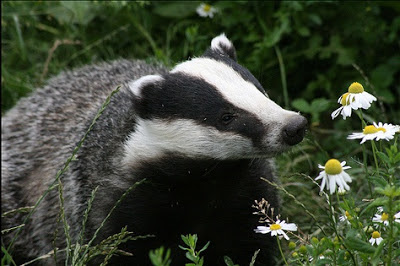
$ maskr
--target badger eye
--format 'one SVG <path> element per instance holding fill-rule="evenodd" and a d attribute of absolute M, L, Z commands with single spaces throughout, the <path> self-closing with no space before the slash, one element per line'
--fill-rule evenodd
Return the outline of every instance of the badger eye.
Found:
<path fill-rule="evenodd" d="M 226 113 L 228 114 L 224 114 L 221 119 L 224 124 L 228 124 L 232 121 L 233 121 L 236 116 L 234 114 Z"/>

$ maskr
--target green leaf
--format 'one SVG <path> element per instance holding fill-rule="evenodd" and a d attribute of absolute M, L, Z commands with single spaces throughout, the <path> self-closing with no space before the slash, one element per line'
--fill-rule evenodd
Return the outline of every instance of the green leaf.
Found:
<path fill-rule="evenodd" d="M 322 112 L 328 110 L 330 101 L 328 99 L 324 98 L 316 98 L 318 99 L 314 99 L 311 104 L 311 107 L 310 107 L 313 112 Z"/>
<path fill-rule="evenodd" d="M 393 158 L 393 162 L 396 163 L 400 161 L 400 153 L 399 153 Z"/>
<path fill-rule="evenodd" d="M 322 23 L 322 21 L 319 15 L 315 14 L 309 14 L 309 19 L 313 22 L 318 25 L 321 25 Z"/>
<path fill-rule="evenodd" d="M 157 3 L 157 4 L 153 10 L 156 14 L 164 17 L 173 18 L 183 18 L 191 15 L 195 13 L 196 12 L 196 8 L 199 6 L 200 2 L 195 2 L 190 1 L 186 2 L 175 2 L 167 3 L 169 2 Z"/>
<path fill-rule="evenodd" d="M 345 251 L 343 250 L 339 250 L 337 257 L 337 264 L 340 265 L 344 265 L 345 263 Z"/>
<path fill-rule="evenodd" d="M 191 252 L 186 252 L 185 257 L 194 262 L 196 262 L 198 258 L 194 256 Z"/>
<path fill-rule="evenodd" d="M 190 247 L 191 246 L 190 243 L 189 238 L 190 234 L 189 236 L 181 235 L 181 237 L 183 241 L 186 245 Z"/>
<path fill-rule="evenodd" d="M 302 112 L 307 113 L 311 113 L 312 111 L 311 107 L 307 101 L 303 99 L 299 98 L 292 101 L 292 106 L 296 109 Z"/>
<path fill-rule="evenodd" d="M 377 153 L 378 157 L 388 165 L 391 165 L 390 158 L 384 153 L 377 151 Z"/>
<path fill-rule="evenodd" d="M 179 245 L 179 249 L 180 248 L 183 250 L 188 251 L 192 249 L 188 248 L 187 248 Z"/>
<path fill-rule="evenodd" d="M 198 253 L 199 254 L 208 248 L 208 247 L 210 243 L 210 241 L 208 241 L 204 246 Z"/>
<path fill-rule="evenodd" d="M 197 265 L 199 266 L 203 266 L 204 262 L 204 257 L 202 257 L 198 263 Z"/>
<path fill-rule="evenodd" d="M 384 189 L 378 187 L 374 189 L 379 193 L 388 197 L 395 197 L 400 196 L 400 188 L 397 188 L 394 186 L 387 185 Z"/>
<path fill-rule="evenodd" d="M 353 236 L 350 236 L 345 239 L 345 241 L 346 245 L 350 248 L 358 251 L 370 254 L 372 254 L 374 253 L 376 249 L 369 243 L 367 243 L 357 237 Z"/>
<path fill-rule="evenodd" d="M 382 64 L 378 66 L 371 72 L 371 80 L 372 84 L 379 84 L 379 87 L 382 88 L 386 89 L 393 81 L 395 71 L 396 73 L 396 68 L 388 64 Z"/>
<path fill-rule="evenodd" d="M 189 241 L 191 245 L 189 246 L 192 247 L 194 249 L 196 248 L 196 244 L 198 239 L 197 234 L 193 234 L 195 235 L 189 235 Z"/>
<path fill-rule="evenodd" d="M 323 259 L 321 259 L 317 261 L 315 265 L 321 266 L 324 265 L 324 266 L 327 265 L 333 265 L 332 262 L 332 260 L 325 258 Z"/>
<path fill-rule="evenodd" d="M 235 266 L 235 264 L 233 262 L 230 257 L 226 256 L 224 256 L 224 261 L 227 266 Z"/>
<path fill-rule="evenodd" d="M 303 27 L 299 27 L 297 30 L 297 31 L 299 34 L 300 35 L 304 37 L 308 36 L 310 35 L 310 31 L 307 27 L 301 26 Z"/>
<path fill-rule="evenodd" d="M 275 27 L 270 31 L 266 32 L 264 37 L 263 42 L 266 47 L 271 47 L 278 43 L 281 39 L 284 33 L 288 31 L 289 29 L 289 23 L 290 25 L 289 18 L 285 15 L 279 15 L 279 20 L 281 24 Z"/>

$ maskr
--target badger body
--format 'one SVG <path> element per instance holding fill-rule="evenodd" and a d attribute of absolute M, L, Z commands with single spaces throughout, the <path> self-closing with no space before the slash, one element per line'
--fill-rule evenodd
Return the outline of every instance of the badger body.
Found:
<path fill-rule="evenodd" d="M 148 238 L 125 242 L 120 248 L 133 253 L 132 257 L 116 256 L 111 262 L 116 265 L 149 265 L 148 251 L 162 246 L 172 248 L 172 265 L 182 265 L 186 260 L 178 247 L 181 243 L 180 234 L 198 234 L 200 246 L 210 240 L 210 246 L 204 253 L 206 263 L 210 265 L 223 265 L 223 256 L 228 255 L 236 264 L 247 265 L 256 250 L 261 249 L 257 262 L 262 265 L 274 264 L 275 240 L 267 236 L 254 233 L 259 220 L 251 206 L 255 200 L 266 198 L 276 210 L 279 206 L 277 192 L 260 178 L 275 179 L 273 156 L 302 141 L 307 120 L 298 114 L 283 109 L 270 100 L 261 85 L 248 70 L 237 64 L 234 46 L 223 34 L 212 40 L 211 46 L 202 56 L 179 64 L 171 70 L 137 61 L 118 60 L 63 73 L 49 81 L 47 85 L 21 101 L 2 118 L 2 212 L 33 205 L 53 181 L 57 173 L 87 130 L 99 109 L 112 90 L 121 85 L 120 91 L 112 97 L 110 102 L 95 124 L 62 178 L 65 211 L 73 244 L 78 240 L 84 213 L 92 191 L 98 187 L 86 227 L 86 242 L 91 237 L 114 205 L 128 188 L 137 182 L 146 179 L 123 199 L 100 232 L 98 241 L 118 232 L 125 226 L 137 236 L 153 235 Z M 14 259 L 19 263 L 50 252 L 54 245 L 62 249 L 66 247 L 62 225 L 56 221 L 60 212 L 58 191 L 54 188 L 44 199 L 25 226 L 14 245 Z M 25 215 L 20 213 L 2 218 L 2 230 L 21 224 Z M 13 234 L 9 234 L 4 237 L 6 246 Z M 43 264 L 54 264 L 54 260 L 41 260 Z"/>

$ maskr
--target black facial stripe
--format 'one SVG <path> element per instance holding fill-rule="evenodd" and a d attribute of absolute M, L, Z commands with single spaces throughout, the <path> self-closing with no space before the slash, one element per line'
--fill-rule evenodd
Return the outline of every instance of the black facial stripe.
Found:
<path fill-rule="evenodd" d="M 257 79 L 252 75 L 250 71 L 239 64 L 234 60 L 229 57 L 222 54 L 220 54 L 214 50 L 210 48 L 206 50 L 207 51 L 203 54 L 203 58 L 204 57 L 210 58 L 223 63 L 227 65 L 233 69 L 235 71 L 245 80 L 254 84 L 256 88 L 264 94 L 266 95 L 266 93 L 264 89 Z"/>
<path fill-rule="evenodd" d="M 214 86 L 200 78 L 181 73 L 171 73 L 164 76 L 164 80 L 158 85 L 151 84 L 142 89 L 142 98 L 137 100 L 136 106 L 139 116 L 145 119 L 152 119 L 157 118 L 169 120 L 173 120 L 181 118 L 190 119 L 201 125 L 205 125 L 213 127 L 222 132 L 232 132 L 249 138 L 253 141 L 254 145 L 259 145 L 262 138 L 266 133 L 266 129 L 262 122 L 253 114 L 232 104 L 224 98 Z M 221 119 L 223 115 L 228 113 L 236 116 L 229 124 L 224 124 Z"/>

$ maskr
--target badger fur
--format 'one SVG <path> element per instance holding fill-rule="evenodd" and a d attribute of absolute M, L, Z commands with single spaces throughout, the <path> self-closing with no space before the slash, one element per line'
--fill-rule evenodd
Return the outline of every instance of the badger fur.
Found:
<path fill-rule="evenodd" d="M 186 260 L 178 246 L 181 242 L 180 235 L 190 233 L 199 235 L 199 246 L 211 242 L 204 254 L 206 265 L 223 265 L 223 256 L 228 255 L 236 264 L 247 265 L 256 250 L 261 249 L 256 261 L 261 265 L 274 264 L 275 240 L 265 235 L 256 234 L 254 230 L 258 224 L 258 217 L 252 214 L 253 201 L 266 198 L 276 210 L 278 206 L 277 192 L 259 177 L 274 180 L 273 156 L 300 142 L 304 135 L 307 120 L 299 114 L 285 110 L 270 100 L 262 86 L 248 70 L 237 63 L 235 48 L 224 34 L 213 39 L 210 48 L 201 56 L 179 64 L 169 71 L 161 66 L 150 65 L 143 62 L 122 60 L 86 67 L 62 74 L 50 80 L 46 86 L 37 90 L 30 96 L 22 100 L 2 118 L 2 213 L 25 206 L 32 206 L 54 180 L 55 176 L 88 128 L 105 99 L 118 85 L 122 85 L 94 126 L 66 172 L 62 177 L 65 210 L 73 244 L 77 241 L 87 201 L 95 187 L 99 186 L 86 227 L 86 235 L 89 240 L 115 203 L 127 189 L 138 181 L 147 180 L 138 186 L 122 201 L 100 232 L 99 241 L 118 232 L 125 226 L 137 236 L 155 235 L 151 237 L 125 243 L 119 248 L 133 253 L 132 257 L 116 256 L 112 262 L 116 265 L 149 265 L 148 251 L 162 246 L 172 249 L 172 265 L 182 265 Z M 61 249 L 65 247 L 62 225 L 58 224 L 59 202 L 57 189 L 53 189 L 44 199 L 25 226 L 14 245 L 13 255 L 18 264 L 52 251 L 54 244 Z M 24 215 L 20 213 L 2 218 L 2 230 L 22 223 Z M 8 244 L 13 234 L 6 234 L 3 243 Z M 54 265 L 54 260 L 41 260 L 42 264 Z M 55 231 L 59 235 L 54 242 Z"/>

